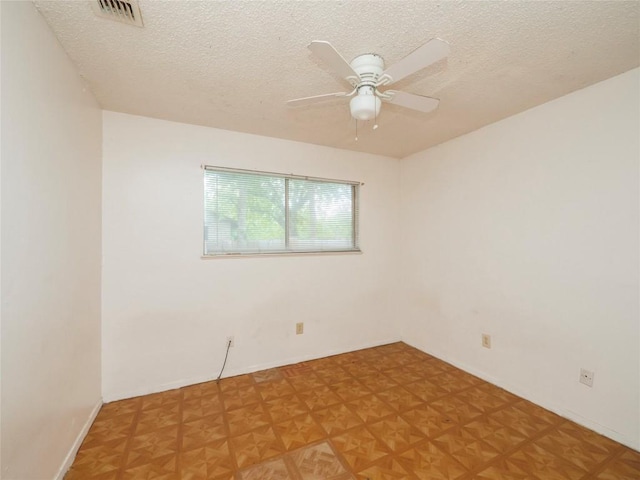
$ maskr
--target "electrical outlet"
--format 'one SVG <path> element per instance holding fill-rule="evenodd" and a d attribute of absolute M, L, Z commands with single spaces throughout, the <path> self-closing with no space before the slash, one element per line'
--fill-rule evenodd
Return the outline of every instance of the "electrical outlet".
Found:
<path fill-rule="evenodd" d="M 299 335 L 304 333 L 304 324 L 303 322 L 299 322 L 297 323 L 296 324 L 296 334 Z"/>
<path fill-rule="evenodd" d="M 235 346 L 235 343 L 234 336 L 228 336 L 227 339 L 227 344 L 229 347 L 230 348 Z"/>
<path fill-rule="evenodd" d="M 486 348 L 491 349 L 491 336 L 487 334 L 482 334 L 482 346 Z"/>
<path fill-rule="evenodd" d="M 580 375 L 579 382 L 591 387 L 593 386 L 594 372 L 585 369 L 581 369 L 580 371 Z"/>

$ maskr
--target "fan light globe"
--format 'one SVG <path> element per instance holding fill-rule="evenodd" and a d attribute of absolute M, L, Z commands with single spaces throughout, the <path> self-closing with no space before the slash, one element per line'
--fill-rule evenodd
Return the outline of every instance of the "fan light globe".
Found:
<path fill-rule="evenodd" d="M 379 114 L 381 106 L 381 100 L 375 95 L 360 95 L 360 94 L 353 97 L 350 102 L 350 110 L 352 117 L 356 119 L 356 120 L 365 121 L 373 119 Z"/>

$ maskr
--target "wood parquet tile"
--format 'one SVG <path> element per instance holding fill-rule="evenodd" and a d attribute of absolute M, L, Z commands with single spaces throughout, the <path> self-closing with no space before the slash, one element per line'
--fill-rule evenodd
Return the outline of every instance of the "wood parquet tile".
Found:
<path fill-rule="evenodd" d="M 357 476 L 358 479 L 369 480 L 412 480 L 412 476 L 394 456 L 388 455 L 377 461 L 371 466 L 359 472 Z"/>
<path fill-rule="evenodd" d="M 219 415 L 212 415 L 187 422 L 182 425 L 182 445 L 183 449 L 195 448 L 226 437 L 227 433 L 224 422 L 224 418 Z"/>
<path fill-rule="evenodd" d="M 447 395 L 448 393 L 445 389 L 439 386 L 435 381 L 423 378 L 404 386 L 411 392 L 425 402 L 433 401 L 441 398 Z"/>
<path fill-rule="evenodd" d="M 281 441 L 276 435 L 272 426 L 260 427 L 242 435 L 231 437 L 231 444 L 234 451 L 237 464 L 239 468 L 261 463 L 265 460 L 279 455 L 285 451 L 285 449 Z"/>
<path fill-rule="evenodd" d="M 264 381 L 257 386 L 257 389 L 263 401 L 267 401 L 296 393 L 296 389 L 292 386 L 290 382 L 283 378 L 270 381 Z M 297 379 L 302 377 L 293 377 Z"/>
<path fill-rule="evenodd" d="M 116 441 L 120 440 L 123 444 L 129 437 L 133 427 L 133 422 L 135 417 L 135 413 L 129 413 L 116 416 L 111 416 L 99 415 L 94 422 L 90 431 L 85 438 L 84 445 L 87 448 L 104 445 L 111 441 Z"/>
<path fill-rule="evenodd" d="M 206 416 L 215 415 L 223 415 L 224 410 L 225 410 L 219 394 L 197 396 L 190 396 L 188 399 L 186 395 L 182 404 L 182 422 L 187 422 L 199 419 Z"/>
<path fill-rule="evenodd" d="M 513 463 L 511 463 L 502 458 L 494 462 L 488 467 L 479 472 L 477 475 L 477 480 L 526 480 L 532 478 L 529 474 L 519 468 Z"/>
<path fill-rule="evenodd" d="M 447 430 L 452 428 L 456 425 L 452 419 L 446 415 L 436 410 L 425 403 L 418 406 L 410 410 L 401 413 L 401 416 L 409 423 L 421 431 L 427 436 L 434 439 Z"/>
<path fill-rule="evenodd" d="M 122 475 L 123 480 L 135 480 L 142 479 L 149 480 L 153 479 L 162 480 L 171 480 L 175 478 L 176 464 L 176 454 L 164 457 L 159 457 L 153 462 L 127 468 Z"/>
<path fill-rule="evenodd" d="M 389 406 L 397 412 L 401 412 L 415 407 L 424 402 L 422 400 L 407 389 L 401 386 L 395 386 L 381 392 L 377 393 L 377 396 L 387 403 Z"/>
<path fill-rule="evenodd" d="M 628 466 L 636 471 L 640 472 L 640 453 L 629 449 L 623 449 L 617 456 L 614 463 L 619 464 L 624 464 Z"/>
<path fill-rule="evenodd" d="M 325 441 L 320 443 L 302 448 L 292 453 L 291 457 L 299 473 L 303 480 L 327 480 L 342 477 L 348 472 L 328 442 Z"/>
<path fill-rule="evenodd" d="M 340 403 L 314 413 L 327 434 L 332 436 L 338 434 L 362 424 L 363 423 L 359 416 L 345 404 Z"/>
<path fill-rule="evenodd" d="M 289 469 L 286 462 L 282 457 L 278 459 L 272 460 L 255 465 L 245 470 L 240 475 L 241 480 L 295 480 L 295 478 Z"/>
<path fill-rule="evenodd" d="M 500 454 L 505 454 L 516 448 L 526 441 L 526 437 L 517 431 L 505 426 L 496 420 L 487 416 L 483 416 L 463 426 L 462 429 L 467 432 L 472 436 L 488 444 L 497 450 Z"/>
<path fill-rule="evenodd" d="M 298 393 L 298 397 L 304 402 L 311 411 L 320 410 L 342 402 L 341 398 L 334 393 L 333 389 L 326 385 L 322 385 L 313 389 L 303 391 Z"/>
<path fill-rule="evenodd" d="M 153 431 L 134 435 L 131 440 L 127 457 L 126 466 L 130 468 L 153 463 L 164 464 L 166 458 L 170 457 L 175 460 L 175 457 L 178 451 L 178 426 L 171 426 L 167 427 L 162 427 Z"/>
<path fill-rule="evenodd" d="M 392 414 L 369 426 L 370 431 L 374 433 L 391 451 L 401 451 L 417 443 L 426 438 L 423 432 L 403 419 L 399 414 Z"/>
<path fill-rule="evenodd" d="M 455 423 L 461 425 L 474 420 L 481 416 L 482 412 L 474 406 L 473 406 L 453 395 L 450 395 L 429 403 L 437 410 L 451 418 Z"/>
<path fill-rule="evenodd" d="M 283 378 L 282 372 L 277 368 L 270 369 L 260 371 L 255 372 L 251 375 L 256 383 L 268 382 L 270 381 L 279 380 Z"/>
<path fill-rule="evenodd" d="M 96 419 L 96 421 L 99 417 L 110 418 L 128 413 L 133 414 L 137 413 L 139 411 L 142 400 L 143 397 L 136 397 L 136 398 L 121 400 L 109 403 L 103 405 Z"/>
<path fill-rule="evenodd" d="M 594 478 L 601 480 L 631 480 L 640 478 L 640 453 L 629 450 L 625 450 L 618 453 Z"/>
<path fill-rule="evenodd" d="M 344 401 L 347 402 L 371 394 L 371 390 L 354 378 L 343 381 L 332 386 L 333 391 Z"/>
<path fill-rule="evenodd" d="M 465 430 L 461 428 L 455 428 L 444 433 L 432 441 L 435 445 L 446 452 L 469 470 L 474 470 L 488 463 L 499 455 L 498 451 L 487 443 L 475 437 Z"/>
<path fill-rule="evenodd" d="M 176 426 L 180 423 L 180 403 L 176 403 L 163 406 L 155 409 L 143 410 L 140 414 L 136 429 L 136 434 L 143 433 L 149 431 L 153 431 L 161 427 Z"/>
<path fill-rule="evenodd" d="M 245 433 L 258 427 L 259 427 L 271 424 L 271 419 L 262 403 L 256 405 L 252 405 L 227 412 L 227 418 L 229 426 L 229 433 L 233 436 Z"/>
<path fill-rule="evenodd" d="M 353 470 L 357 472 L 386 456 L 391 451 L 364 426 L 360 426 L 355 428 L 336 437 L 332 438 L 332 442 L 336 449 L 343 457 Z"/>
<path fill-rule="evenodd" d="M 421 373 L 405 368 L 401 365 L 385 372 L 387 378 L 393 378 L 393 380 L 402 385 L 412 384 L 412 383 L 420 380 L 423 378 Z"/>
<path fill-rule="evenodd" d="M 333 385 L 352 378 L 354 377 L 343 368 L 336 364 L 336 365 L 329 367 L 325 367 L 320 369 L 316 371 L 321 379 L 328 385 Z"/>
<path fill-rule="evenodd" d="M 236 389 L 229 389 L 223 392 L 222 396 L 225 408 L 228 411 L 239 408 L 260 403 L 262 398 L 256 386 L 250 385 L 242 386 Z"/>
<path fill-rule="evenodd" d="M 274 423 L 278 423 L 302 414 L 308 412 L 308 406 L 299 398 L 297 394 L 291 394 L 265 402 L 266 409 Z"/>
<path fill-rule="evenodd" d="M 105 404 L 97 416 L 65 478 L 69 480 L 491 480 L 640 480 L 640 454 L 405 344 L 397 343 L 282 367 Z"/>
<path fill-rule="evenodd" d="M 305 393 L 311 391 L 317 391 L 324 388 L 328 388 L 326 384 L 318 374 L 313 371 L 310 371 L 305 374 L 306 375 L 290 377 L 287 379 L 289 383 L 292 387 L 297 393 Z"/>
<path fill-rule="evenodd" d="M 563 480 L 568 479 L 573 480 L 582 479 L 585 475 L 586 471 L 579 468 L 574 465 L 567 459 L 547 451 L 538 444 L 535 443 L 526 445 L 507 458 L 508 461 L 535 478 L 554 480 Z"/>
<path fill-rule="evenodd" d="M 378 373 L 365 376 L 360 379 L 363 384 L 373 392 L 378 392 L 386 390 L 390 388 L 398 385 L 398 382 L 392 378 L 385 375 L 381 375 Z"/>
<path fill-rule="evenodd" d="M 229 447 L 229 442 L 227 438 L 222 439 L 201 445 L 201 446 L 180 452 L 179 459 L 179 463 L 181 467 L 182 478 L 192 480 L 208 479 L 217 480 L 228 480 L 233 478 L 235 470 L 235 462 L 231 455 Z"/>
<path fill-rule="evenodd" d="M 394 414 L 394 412 L 385 402 L 375 395 L 373 394 L 348 402 L 347 405 L 360 419 L 366 423 L 374 422 L 383 418 Z"/>
<path fill-rule="evenodd" d="M 182 396 L 182 392 L 177 389 L 149 395 L 141 397 L 142 401 L 142 410 L 149 410 L 163 407 L 166 408 L 170 408 L 180 403 Z"/>
<path fill-rule="evenodd" d="M 98 445 L 84 447 L 78 452 L 72 468 L 66 478 L 73 479 L 81 479 L 87 477 L 113 473 L 119 471 L 126 450 L 127 440 L 116 439 L 118 440 L 108 440 Z"/>
<path fill-rule="evenodd" d="M 554 429 L 554 430 L 537 440 L 536 444 L 541 446 L 550 452 L 559 454 L 581 469 L 588 471 L 601 464 L 609 457 L 610 453 L 598 446 L 575 438 L 563 432 Z"/>
<path fill-rule="evenodd" d="M 292 450 L 315 442 L 326 437 L 325 432 L 310 414 L 304 414 L 299 416 L 288 419 L 275 425 L 274 429 L 282 441 L 286 450 Z"/>
<path fill-rule="evenodd" d="M 489 413 L 488 418 L 494 419 L 503 425 L 517 431 L 526 438 L 531 438 L 538 435 L 542 432 L 551 428 L 550 424 L 546 422 L 542 419 L 533 415 L 527 414 L 515 408 L 506 408 L 490 414 Z"/>
<path fill-rule="evenodd" d="M 419 479 L 450 480 L 460 479 L 464 477 L 468 474 L 468 469 L 463 465 L 430 441 L 426 441 L 403 452 L 398 455 L 399 460 L 405 467 L 409 471 L 413 472 Z"/>

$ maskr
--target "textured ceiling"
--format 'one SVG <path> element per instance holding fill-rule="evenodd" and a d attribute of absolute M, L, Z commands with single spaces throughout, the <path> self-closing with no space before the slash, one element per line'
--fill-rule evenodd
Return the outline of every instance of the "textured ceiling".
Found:
<path fill-rule="evenodd" d="M 401 158 L 640 65 L 640 1 L 510 1 L 303 1 L 281 0 L 253 1 L 139 1 L 145 28 L 129 26 L 97 17 L 85 1 L 35 1 L 104 109 L 391 156 Z M 311 40 L 328 40 L 348 60 L 362 53 L 379 53 L 389 66 L 434 36 L 451 42 L 450 58 L 400 81 L 393 88 L 441 99 L 440 108 L 429 115 L 383 103 L 377 131 L 359 121 L 359 141 L 355 141 L 355 123 L 350 117 L 347 100 L 337 99 L 325 104 L 293 109 L 285 106 L 288 99 L 348 90 L 348 86 L 315 58 L 306 47 Z"/>

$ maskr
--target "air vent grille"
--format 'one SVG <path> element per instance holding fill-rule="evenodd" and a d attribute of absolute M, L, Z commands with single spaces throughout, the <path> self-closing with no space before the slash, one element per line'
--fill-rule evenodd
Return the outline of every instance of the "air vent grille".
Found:
<path fill-rule="evenodd" d="M 131 25 L 143 27 L 142 19 L 137 0 L 94 0 L 93 9 L 98 16 L 114 20 Z"/>

